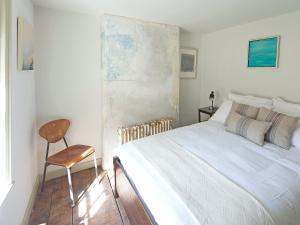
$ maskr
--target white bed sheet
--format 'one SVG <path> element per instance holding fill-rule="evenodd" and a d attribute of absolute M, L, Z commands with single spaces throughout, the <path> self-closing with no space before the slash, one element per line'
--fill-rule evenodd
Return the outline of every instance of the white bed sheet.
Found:
<path fill-rule="evenodd" d="M 140 194 L 150 210 L 157 223 L 161 225 L 170 224 L 235 225 L 261 225 L 265 224 L 288 225 L 300 225 L 300 149 L 293 148 L 288 151 L 267 143 L 262 147 L 252 143 L 239 136 L 226 132 L 222 124 L 212 121 L 208 122 L 192 125 L 142 139 L 123 145 L 116 149 L 115 153 L 121 160 L 128 174 L 135 184 Z"/>

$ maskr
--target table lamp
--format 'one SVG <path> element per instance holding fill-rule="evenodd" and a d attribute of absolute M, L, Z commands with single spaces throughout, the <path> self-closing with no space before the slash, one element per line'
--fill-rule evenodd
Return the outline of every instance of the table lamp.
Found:
<path fill-rule="evenodd" d="M 211 101 L 211 104 L 210 109 L 213 110 L 214 109 L 214 105 L 213 105 L 215 97 L 214 91 L 211 91 L 210 95 L 209 96 L 209 101 Z"/>

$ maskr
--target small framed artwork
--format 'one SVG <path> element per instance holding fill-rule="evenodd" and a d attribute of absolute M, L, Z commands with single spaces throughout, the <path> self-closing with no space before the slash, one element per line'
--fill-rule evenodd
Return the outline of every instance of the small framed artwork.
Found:
<path fill-rule="evenodd" d="M 197 64 L 197 49 L 189 48 L 181 48 L 180 51 L 180 77 L 183 78 L 196 78 Z"/>
<path fill-rule="evenodd" d="M 262 67 L 269 67 L 278 68 L 279 64 L 279 56 L 280 40 L 280 36 L 274 36 L 270 37 L 262 38 L 258 39 L 250 40 L 248 46 L 248 66 L 249 68 Z"/>
<path fill-rule="evenodd" d="M 31 25 L 26 21 L 24 17 L 18 17 L 17 27 L 18 49 L 18 69 L 21 70 L 33 70 L 34 68 L 34 52 L 33 33 L 33 29 Z"/>

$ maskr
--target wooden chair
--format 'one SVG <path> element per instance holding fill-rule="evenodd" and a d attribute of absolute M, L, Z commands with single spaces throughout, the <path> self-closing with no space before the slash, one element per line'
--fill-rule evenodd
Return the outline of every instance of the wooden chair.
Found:
<path fill-rule="evenodd" d="M 70 121 L 66 119 L 61 119 L 57 120 L 51 121 L 42 126 L 39 130 L 39 135 L 45 139 L 46 139 L 47 143 L 46 155 L 43 176 L 41 191 L 43 192 L 44 186 L 47 167 L 49 165 L 55 165 L 64 167 L 67 169 L 68 181 L 69 185 L 70 197 L 72 202 L 72 206 L 76 205 L 75 204 L 71 176 L 71 168 L 79 162 L 92 154 L 93 154 L 94 158 L 94 163 L 97 180 L 98 178 L 98 172 L 95 151 L 93 147 L 85 145 L 73 145 L 69 147 L 65 138 L 65 135 L 70 125 Z M 50 143 L 55 143 L 63 139 L 66 146 L 66 148 L 53 155 L 48 157 Z"/>

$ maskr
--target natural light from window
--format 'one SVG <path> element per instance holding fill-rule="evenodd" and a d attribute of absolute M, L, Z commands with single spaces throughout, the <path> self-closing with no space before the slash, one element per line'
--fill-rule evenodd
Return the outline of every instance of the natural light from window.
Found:
<path fill-rule="evenodd" d="M 2 59 L 1 61 L 1 66 L 0 64 L 1 69 L 0 86 L 0 132 L 0 182 L 1 180 L 0 188 L 3 186 L 6 179 L 5 177 L 6 163 L 6 134 L 5 117 L 6 107 L 5 94 L 6 96 L 5 89 L 5 80 L 3 75 L 2 77 L 2 69 L 3 65 L 2 64 Z M 1 49 L 1 45 L 0 47 Z"/>
<path fill-rule="evenodd" d="M 8 22 L 6 18 L 8 18 L 7 11 L 8 13 L 7 3 L 8 1 L 4 0 L 0 0 L 0 205 L 1 205 L 11 186 L 10 175 L 10 164 L 9 139 L 9 128 L 8 130 L 9 122 L 9 108 L 8 95 L 9 95 L 8 88 L 9 87 L 8 78 L 8 25 L 7 27 Z"/>

